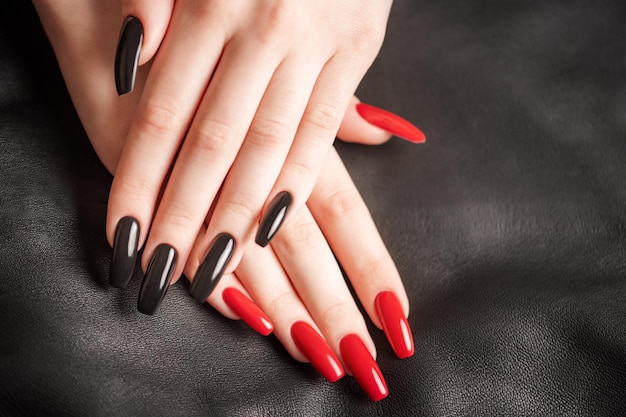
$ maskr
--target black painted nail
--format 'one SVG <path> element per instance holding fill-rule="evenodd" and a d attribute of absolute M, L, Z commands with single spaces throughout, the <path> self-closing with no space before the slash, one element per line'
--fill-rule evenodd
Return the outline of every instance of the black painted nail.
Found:
<path fill-rule="evenodd" d="M 120 219 L 117 226 L 114 239 L 113 252 L 110 264 L 109 275 L 109 282 L 112 287 L 125 288 L 132 277 L 135 267 L 137 255 L 139 235 L 139 225 L 137 220 L 132 217 L 128 216 Z"/>
<path fill-rule="evenodd" d="M 149 315 L 153 315 L 160 305 L 169 287 L 170 282 L 176 266 L 177 257 L 177 253 L 175 249 L 169 245 L 165 244 L 161 244 L 156 249 L 149 265 L 139 293 L 138 304 L 138 310 L 143 313 Z"/>
<path fill-rule="evenodd" d="M 267 246 L 285 220 L 288 210 L 293 200 L 292 195 L 286 191 L 282 191 L 275 196 L 261 221 L 255 240 L 257 244 L 263 247 Z"/>
<path fill-rule="evenodd" d="M 190 287 L 190 293 L 192 297 L 203 303 L 216 286 L 233 254 L 236 244 L 235 240 L 229 233 L 221 233 L 213 241 L 207 254 L 194 277 Z"/>
<path fill-rule="evenodd" d="M 141 22 L 135 17 L 129 15 L 124 22 L 121 31 L 116 52 L 115 63 L 115 80 L 118 95 L 123 95 L 132 91 L 134 87 L 135 80 L 138 62 L 143 40 L 143 27 Z"/>

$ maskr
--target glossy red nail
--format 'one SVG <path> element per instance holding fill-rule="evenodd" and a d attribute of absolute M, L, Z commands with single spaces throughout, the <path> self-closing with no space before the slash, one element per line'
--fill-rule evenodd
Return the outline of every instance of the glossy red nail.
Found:
<path fill-rule="evenodd" d="M 345 372 L 336 355 L 322 337 L 308 324 L 302 321 L 298 321 L 291 326 L 291 336 L 296 346 L 307 358 L 311 363 L 325 378 L 331 382 L 335 382 L 344 376 Z"/>
<path fill-rule="evenodd" d="M 351 371 L 359 384 L 372 401 L 378 401 L 383 399 L 388 396 L 388 389 L 384 378 L 376 362 L 369 352 L 366 346 L 356 334 L 349 334 L 342 339 L 340 343 L 340 351 L 345 363 Z"/>
<path fill-rule="evenodd" d="M 390 291 L 385 291 L 378 294 L 375 300 L 375 308 L 383 327 L 384 332 L 390 344 L 396 355 L 400 358 L 408 358 L 414 354 L 414 347 L 411 329 L 398 299 L 394 293 Z"/>
<path fill-rule="evenodd" d="M 272 323 L 265 313 L 251 300 L 245 295 L 237 289 L 232 287 L 225 289 L 222 293 L 222 297 L 227 306 L 241 318 L 246 323 L 252 328 L 263 336 L 267 336 L 273 331 L 274 327 Z"/>
<path fill-rule="evenodd" d="M 361 117 L 369 123 L 373 125 L 389 132 L 399 137 L 414 143 L 420 143 L 425 142 L 426 138 L 423 132 L 407 120 L 395 114 L 379 108 L 363 103 L 356 104 L 357 111 Z"/>

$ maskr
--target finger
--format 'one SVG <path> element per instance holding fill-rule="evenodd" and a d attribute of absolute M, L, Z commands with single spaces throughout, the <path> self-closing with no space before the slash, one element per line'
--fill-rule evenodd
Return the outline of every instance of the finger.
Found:
<path fill-rule="evenodd" d="M 322 336 L 320 331 L 302 302 L 273 252 L 267 249 L 252 245 L 245 253 L 236 272 L 243 284 L 257 302 L 272 319 L 275 325 L 275 334 L 290 354 L 297 360 L 310 363 L 327 379 L 331 382 L 338 380 L 345 374 L 337 356 Z"/>
<path fill-rule="evenodd" d="M 361 101 L 353 95 L 347 108 L 340 126 L 337 133 L 337 137 L 343 141 L 348 142 L 370 145 L 378 145 L 387 142 L 391 137 L 391 133 L 385 130 L 379 128 L 365 121 L 356 110 L 356 106 Z"/>
<path fill-rule="evenodd" d="M 304 206 L 285 227 L 282 233 L 272 242 L 272 246 L 297 292 L 333 350 L 340 353 L 346 372 L 352 373 L 366 393 L 375 401 L 385 398 L 389 393 L 383 376 L 375 360 L 376 351 L 363 318 L 354 301 L 322 233 L 308 209 Z"/>
<path fill-rule="evenodd" d="M 237 245 L 227 266 L 221 265 L 227 273 L 236 268 L 259 218 L 262 207 L 281 169 L 298 126 L 317 76 L 317 72 L 313 65 L 295 66 L 292 62 L 303 62 L 298 59 L 287 59 L 277 68 L 259 106 L 235 161 L 230 168 L 205 237 L 200 243 L 204 250 L 200 251 L 202 257 L 194 262 L 205 264 L 213 259 L 213 254 L 221 248 L 210 243 L 217 242 L 215 237 L 226 232 Z M 213 269 L 203 267 L 194 281 L 198 280 L 191 290 L 192 296 L 199 300 L 205 299 L 211 291 L 211 283 L 220 277 Z"/>
<path fill-rule="evenodd" d="M 162 243 L 167 243 L 177 249 L 181 260 L 181 264 L 185 264 L 189 253 L 207 213 L 237 154 L 267 86 L 278 63 L 278 58 L 268 51 L 260 50 L 254 45 L 231 40 L 222 57 L 181 148 L 157 211 L 143 255 L 143 264 L 148 264 L 153 249 Z M 230 257 L 237 244 L 228 228 L 222 236 L 219 254 L 214 252 L 207 255 L 208 262 L 216 262 L 213 266 L 225 266 L 221 256 Z M 197 299 L 203 301 L 207 298 L 208 292 L 199 297 L 196 290 L 203 281 L 194 279 L 190 288 L 191 294 Z M 177 268 L 173 280 L 180 276 L 183 268 Z"/>
<path fill-rule="evenodd" d="M 271 199 L 282 192 L 289 191 L 292 195 L 293 200 L 292 207 L 288 216 L 294 215 L 305 205 L 321 168 L 334 139 L 353 92 L 362 74 L 356 74 L 344 75 L 346 66 L 353 63 L 336 58 L 331 58 L 323 68 L 318 78 L 299 126 L 292 146 L 286 159 L 282 170 L 270 194 L 270 199 L 265 205 L 262 223 L 267 219 L 267 213 L 271 213 Z"/>
<path fill-rule="evenodd" d="M 383 328 L 388 339 L 396 354 L 402 358 L 410 357 L 414 352 L 412 335 L 407 319 L 409 308 L 408 299 L 398 272 L 359 193 L 334 148 L 330 154 L 314 189 L 308 205 L 352 284 L 367 313 L 377 327 Z"/>
<path fill-rule="evenodd" d="M 141 230 L 138 241 L 139 248 L 143 245 L 152 219 L 159 194 L 185 133 L 198 106 L 214 67 L 220 56 L 226 35 L 217 29 L 208 35 L 195 20 L 188 24 L 183 11 L 176 9 L 173 18 L 176 22 L 176 30 L 166 37 L 152 67 L 136 113 L 128 133 L 128 137 L 117 168 L 110 192 L 107 217 L 107 236 L 109 243 L 113 244 L 113 236 L 120 218 L 131 215 L 138 223 Z M 194 47 L 199 41 L 203 44 L 202 52 Z M 184 69 L 185 77 L 179 75 Z"/>

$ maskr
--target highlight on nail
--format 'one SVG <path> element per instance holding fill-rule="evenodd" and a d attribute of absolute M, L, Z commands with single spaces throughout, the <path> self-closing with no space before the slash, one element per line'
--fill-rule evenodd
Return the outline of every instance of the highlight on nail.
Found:
<path fill-rule="evenodd" d="M 314 328 L 304 321 L 296 321 L 291 328 L 291 336 L 296 346 L 300 351 L 323 376 L 330 382 L 335 382 L 344 376 L 345 372 L 334 352 L 318 332 Z"/>
<path fill-rule="evenodd" d="M 240 291 L 233 287 L 228 287 L 222 293 L 222 297 L 227 306 L 234 312 L 247 324 L 261 335 L 266 336 L 273 332 L 274 326 L 269 318 L 253 301 Z"/>

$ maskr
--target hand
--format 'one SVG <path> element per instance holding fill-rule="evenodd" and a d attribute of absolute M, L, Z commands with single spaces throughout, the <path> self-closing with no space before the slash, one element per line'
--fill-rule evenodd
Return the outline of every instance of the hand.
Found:
<path fill-rule="evenodd" d="M 351 296 L 330 250 L 329 243 L 344 268 L 366 312 L 378 327 L 385 327 L 386 334 L 398 356 L 407 357 L 414 352 L 407 321 L 408 302 L 397 271 L 355 187 L 334 150 L 329 155 L 308 204 L 281 232 L 272 243 L 272 251 L 253 245 L 245 252 L 241 266 L 222 280 L 208 301 L 223 314 L 232 318 L 243 318 L 264 335 L 275 327 L 275 333 L 295 359 L 312 362 L 329 380 L 335 380 L 342 375 L 344 367 L 355 375 L 372 399 L 381 399 L 387 394 L 384 379 L 374 360 L 376 352 L 362 317 Z M 104 164 L 113 172 L 124 144 L 125 133 L 138 104 L 137 95 L 124 97 L 120 106 L 112 93 L 112 79 L 107 74 L 109 50 L 114 10 L 94 0 L 72 5 L 71 14 L 62 9 L 47 9 L 43 3 L 36 3 L 46 30 L 54 47 L 71 95 L 91 140 Z M 379 143 L 389 139 L 389 134 L 366 124 L 351 105 L 341 129 L 345 137 L 370 143 Z M 189 277 L 199 265 L 195 255 L 202 247 L 195 246 L 185 269 Z M 82 15 L 81 25 L 64 25 L 64 17 Z M 148 67 L 143 67 L 138 78 L 137 89 L 141 92 Z M 263 309 L 255 308 L 254 300 Z"/>
<path fill-rule="evenodd" d="M 132 62 L 139 52 L 139 63 L 152 62 L 116 171 L 109 200 L 107 220 L 107 236 L 111 244 L 121 218 L 129 216 L 136 220 L 140 230 L 138 245 L 143 247 L 142 266 L 147 268 L 160 244 L 173 248 L 179 262 L 172 273 L 174 282 L 178 279 L 193 247 L 200 248 L 196 255 L 202 265 L 191 287 L 191 295 L 200 301 L 206 298 L 222 274 L 233 272 L 256 231 L 256 243 L 265 246 L 280 227 L 270 208 L 282 203 L 288 210 L 281 220 L 286 220 L 304 206 L 334 139 L 353 92 L 378 52 L 383 38 L 391 0 L 314 0 L 295 2 L 280 1 L 186 0 L 173 1 L 123 0 L 121 4 L 124 23 L 118 51 L 118 88 L 125 94 L 130 84 L 124 81 L 133 70 Z M 198 235 L 212 205 L 212 215 L 206 229 Z M 145 35 L 145 47 L 139 48 L 142 31 Z"/>

